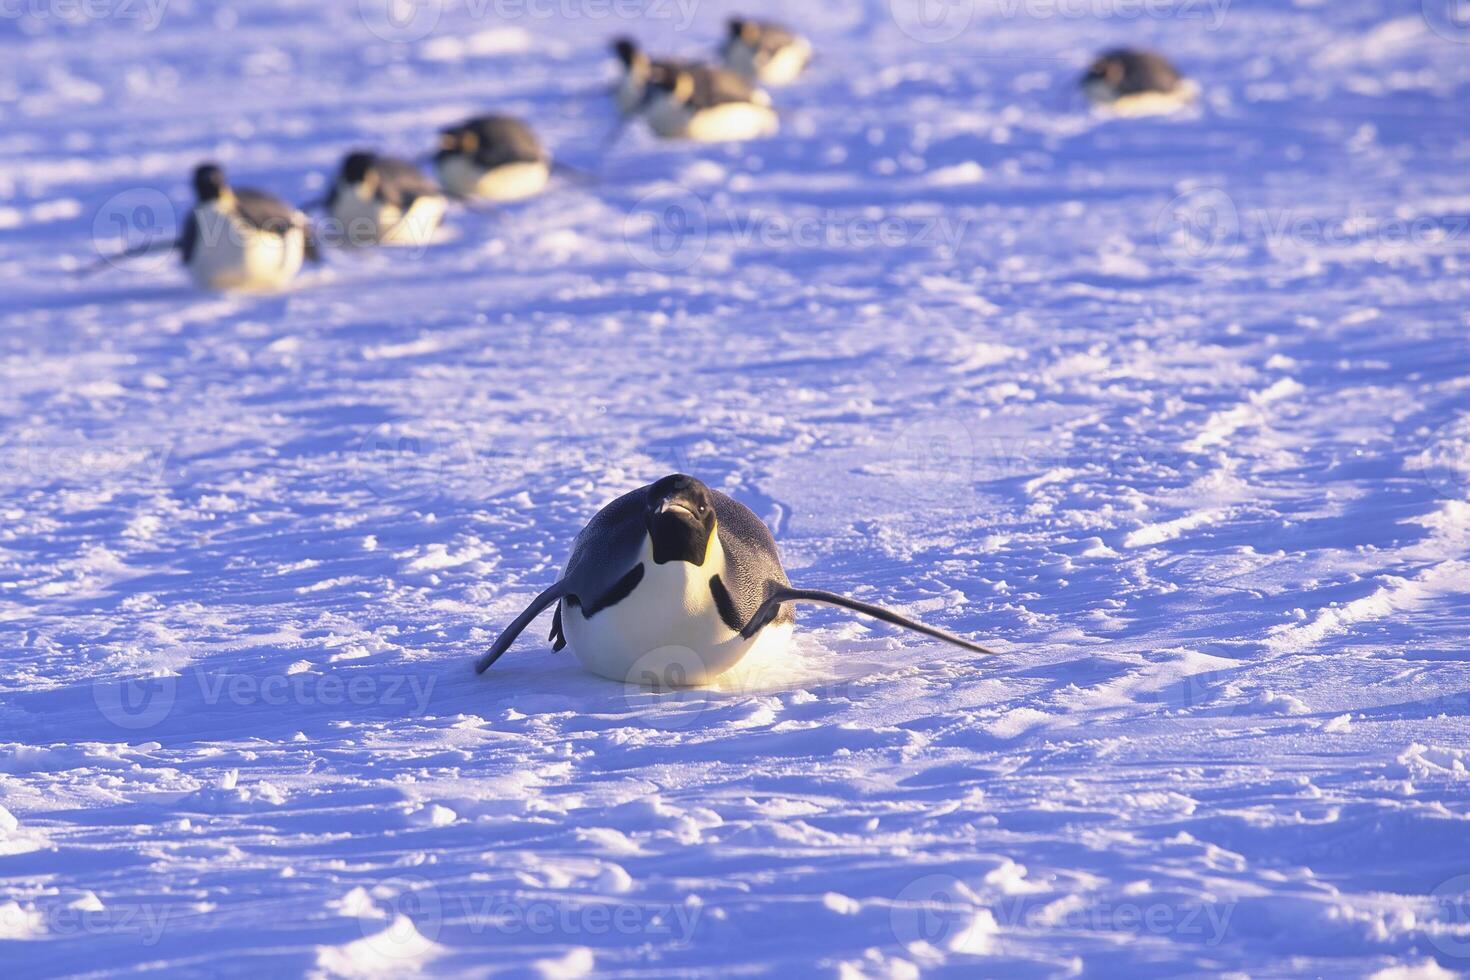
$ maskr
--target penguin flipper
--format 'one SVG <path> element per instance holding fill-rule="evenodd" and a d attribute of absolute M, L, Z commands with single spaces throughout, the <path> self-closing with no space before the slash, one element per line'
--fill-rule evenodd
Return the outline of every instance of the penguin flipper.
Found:
<path fill-rule="evenodd" d="M 482 674 L 506 652 L 515 640 L 536 617 L 553 603 L 565 597 L 568 591 L 567 581 L 563 580 L 550 587 L 536 598 L 499 637 L 491 649 L 477 662 L 476 672 Z"/>
<path fill-rule="evenodd" d="M 552 627 L 548 638 L 553 644 L 553 652 L 559 652 L 567 646 L 562 623 L 562 610 L 561 605 L 558 601 L 554 615 Z"/>
<path fill-rule="evenodd" d="M 781 606 L 788 602 L 808 602 L 829 605 L 854 611 L 891 624 L 914 631 L 974 652 L 995 655 L 993 651 L 950 633 L 923 624 L 886 609 L 828 592 L 793 588 L 777 588 L 765 601 L 741 632 L 742 636 L 748 639 L 754 636 L 778 614 Z"/>

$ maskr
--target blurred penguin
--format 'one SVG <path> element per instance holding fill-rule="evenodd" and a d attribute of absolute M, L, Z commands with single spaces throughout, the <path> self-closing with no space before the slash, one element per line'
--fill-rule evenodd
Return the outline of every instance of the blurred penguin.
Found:
<path fill-rule="evenodd" d="M 1191 104 L 1198 96 L 1198 85 L 1185 77 L 1165 58 L 1155 53 L 1128 49 L 1116 49 L 1105 52 L 1095 60 L 1081 80 L 1081 86 L 1094 105 L 1108 110 L 1116 115 L 1132 117 L 1172 113 Z"/>

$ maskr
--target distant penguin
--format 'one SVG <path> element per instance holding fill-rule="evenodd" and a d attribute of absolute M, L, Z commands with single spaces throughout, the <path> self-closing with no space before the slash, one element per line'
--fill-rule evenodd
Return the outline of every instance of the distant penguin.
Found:
<path fill-rule="evenodd" d="M 779 117 L 772 107 L 769 95 L 741 76 L 726 69 L 695 65 L 652 77 L 640 113 L 659 137 L 707 142 L 742 141 L 773 135 L 779 128 Z"/>
<path fill-rule="evenodd" d="M 695 62 L 671 59 L 653 59 L 641 50 L 633 40 L 623 37 L 613 41 L 612 48 L 622 67 L 622 74 L 614 94 L 619 110 L 625 115 L 633 114 L 643 107 L 651 80 L 670 76 L 676 70 L 694 67 Z"/>
<path fill-rule="evenodd" d="M 358 150 L 345 157 L 338 176 L 325 201 L 327 211 L 335 225 L 334 232 L 345 244 L 357 246 L 384 245 L 425 245 L 431 241 L 446 211 L 447 199 L 436 184 L 410 162 Z"/>
<path fill-rule="evenodd" d="M 230 188 L 220 167 L 207 163 L 196 168 L 193 178 L 197 201 L 189 216 L 177 245 L 183 261 L 197 284 L 207 289 L 260 291 L 281 289 L 299 273 L 305 259 L 318 260 L 319 255 L 305 214 L 269 193 L 243 188 Z"/>
<path fill-rule="evenodd" d="M 621 682 L 667 682 L 676 686 L 706 684 L 727 671 L 760 644 L 779 650 L 790 640 L 794 626 L 793 603 L 814 602 L 846 608 L 978 653 L 991 652 L 971 642 L 877 607 L 826 592 L 793 588 L 784 572 L 773 536 L 750 509 L 690 476 L 675 474 L 619 497 L 598 513 L 578 536 L 560 581 L 543 592 L 501 635 L 476 667 L 482 673 L 497 661 L 535 617 L 553 605 L 557 606 L 550 637 L 557 651 L 569 645 L 587 671 Z M 672 677 L 663 667 L 678 668 Z"/>
<path fill-rule="evenodd" d="M 1126 49 L 1115 49 L 1104 53 L 1095 60 L 1081 80 L 1082 87 L 1093 104 L 1107 109 L 1118 116 L 1140 116 L 1165 114 L 1185 107 L 1198 96 L 1198 85 L 1186 78 L 1165 58 L 1155 53 Z"/>
<path fill-rule="evenodd" d="M 434 160 L 443 188 L 455 197 L 468 200 L 515 201 L 531 197 L 546 189 L 552 170 L 551 158 L 529 127 L 518 119 L 496 114 L 473 118 L 441 132 L 440 146 Z"/>
<path fill-rule="evenodd" d="M 733 17 L 728 23 L 728 37 L 721 47 L 720 53 L 726 68 L 763 85 L 778 87 L 791 84 L 806 70 L 812 58 L 812 46 L 806 39 L 777 24 Z"/>

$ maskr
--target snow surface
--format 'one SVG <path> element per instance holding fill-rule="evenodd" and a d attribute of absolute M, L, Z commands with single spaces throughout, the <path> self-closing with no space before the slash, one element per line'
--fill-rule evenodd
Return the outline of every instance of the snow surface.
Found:
<path fill-rule="evenodd" d="M 440 124 L 492 107 L 527 115 L 566 161 L 595 170 L 609 125 L 607 37 L 631 31 L 659 51 L 707 51 L 730 3 L 564 3 L 420 5 L 437 23 L 381 19 L 374 2 L 133 3 L 37 1 L 0 17 L 0 482 L 0 971 L 7 977 L 167 970 L 185 975 L 650 975 L 1007 976 L 1218 974 L 1437 977 L 1470 970 L 1470 356 L 1466 242 L 1470 239 L 1470 28 L 1439 2 L 954 2 L 918 18 L 908 1 L 766 3 L 813 35 L 820 57 L 808 79 L 781 93 L 783 135 L 741 147 L 665 146 L 634 130 L 586 181 L 497 212 L 460 211 L 431 249 L 333 257 L 283 297 L 204 296 L 168 261 L 71 276 L 97 253 L 171 230 L 196 161 L 219 158 L 242 182 L 305 201 L 352 145 L 418 154 Z M 581 523 L 614 495 L 678 468 L 736 495 L 772 523 L 795 581 L 879 601 L 998 646 L 991 660 L 810 608 L 789 661 L 750 663 L 711 690 L 660 693 L 591 678 L 545 646 L 543 621 L 485 678 L 471 661 L 559 568 Z M 1096 50 L 1124 42 L 1163 49 L 1203 86 L 1199 107 L 1173 119 L 1107 121 L 1079 104 L 1072 81 Z"/>

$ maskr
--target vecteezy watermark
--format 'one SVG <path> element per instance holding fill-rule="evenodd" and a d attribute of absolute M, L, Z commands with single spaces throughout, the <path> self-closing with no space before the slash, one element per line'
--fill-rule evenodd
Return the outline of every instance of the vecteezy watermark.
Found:
<path fill-rule="evenodd" d="M 1238 255 L 1247 239 L 1261 242 L 1276 252 L 1292 248 L 1368 250 L 1376 261 L 1386 261 L 1398 250 L 1463 246 L 1470 238 L 1470 217 L 1456 216 L 1381 217 L 1360 213 L 1328 218 L 1294 209 L 1239 209 L 1229 194 L 1219 187 L 1200 187 L 1178 195 L 1159 213 L 1155 225 L 1155 240 L 1170 262 L 1178 267 L 1197 272 L 1223 267 Z"/>
<path fill-rule="evenodd" d="M 343 906 L 357 916 L 366 943 L 386 960 L 416 959 L 425 944 L 438 941 L 447 923 L 474 936 L 527 937 L 639 937 L 685 948 L 693 939 L 704 910 L 701 904 L 645 901 L 615 901 L 594 897 L 544 898 L 512 893 L 464 892 L 436 885 L 419 876 L 398 876 L 363 887 L 364 898 Z"/>
<path fill-rule="evenodd" d="M 131 188 L 113 195 L 95 213 L 92 225 L 92 237 L 95 251 L 111 264 L 119 264 L 121 256 L 127 256 L 130 262 L 158 270 L 177 260 L 167 247 L 177 239 L 179 226 L 174 205 L 163 192 L 150 188 Z"/>
<path fill-rule="evenodd" d="M 1427 24 L 1434 33 L 1444 39 L 1459 43 L 1470 43 L 1470 3 L 1465 0 L 1422 0 L 1422 9 L 1424 18 Z"/>
<path fill-rule="evenodd" d="M 410 673 L 354 673 L 347 675 L 331 672 L 274 673 L 261 676 L 192 669 L 181 675 L 170 674 L 156 677 L 100 678 L 93 683 L 93 701 L 103 716 L 118 727 L 130 731 L 148 730 L 164 722 L 182 698 L 210 709 L 225 705 L 240 707 L 294 707 L 311 709 L 379 706 L 400 709 L 403 716 L 421 716 L 426 714 L 437 677 Z"/>
<path fill-rule="evenodd" d="M 712 215 L 709 204 L 697 194 L 679 186 L 655 191 L 637 202 L 624 220 L 624 242 L 632 259 L 654 271 L 673 272 L 689 269 L 703 257 L 716 232 L 746 250 L 757 247 L 769 250 L 856 251 L 913 247 L 935 249 L 943 255 L 953 255 L 969 229 L 969 220 L 942 215 L 919 218 L 897 215 L 845 214 L 830 210 L 817 213 L 795 214 L 757 210 L 748 212 Z"/>
<path fill-rule="evenodd" d="M 890 924 L 894 938 L 905 948 L 919 941 L 946 950 L 982 952 L 1008 930 L 1029 931 L 1060 928 L 1075 931 L 1172 936 L 1216 947 L 1226 938 L 1235 902 L 1182 902 L 1178 900 L 1150 901 L 1142 897 L 1136 900 L 1111 901 L 1098 898 L 1034 894 L 1006 896 L 993 901 L 982 901 L 971 888 L 950 873 L 931 873 L 912 880 L 899 893 L 891 907 Z"/>
<path fill-rule="evenodd" d="M 513 23 L 523 21 L 653 21 L 672 22 L 673 31 L 685 31 L 692 25 L 700 0 L 464 0 L 455 4 L 460 26 L 462 21 Z M 365 27 L 375 36 L 384 41 L 406 43 L 425 39 L 439 27 L 447 5 L 446 0 L 358 0 L 359 15 Z"/>
<path fill-rule="evenodd" d="M 151 31 L 157 28 L 163 19 L 169 0 L 0 0 L 0 20 L 29 20 L 40 21 L 53 20 L 73 24 L 89 21 L 113 20 L 138 22 L 144 31 Z"/>
<path fill-rule="evenodd" d="M 1055 20 L 1105 20 L 1134 21 L 1143 19 L 1189 21 L 1203 21 L 1206 30 L 1215 31 L 1223 25 L 1232 0 L 986 0 L 985 5 L 1006 19 Z"/>
<path fill-rule="evenodd" d="M 1434 917 L 1427 926 L 1431 941 L 1438 950 L 1450 957 L 1470 960 L 1470 873 L 1450 878 L 1438 885 L 1431 894 Z"/>
<path fill-rule="evenodd" d="M 355 478 L 377 496 L 386 499 L 435 494 L 463 488 L 484 477 L 482 462 L 471 443 L 447 422 L 431 419 L 397 419 L 381 423 L 366 434 L 354 449 L 352 464 Z"/>
<path fill-rule="evenodd" d="M 1411 465 L 1420 470 L 1425 480 L 1438 492 L 1452 499 L 1465 499 L 1470 496 L 1470 414 L 1464 414 L 1450 421 L 1433 432 L 1418 457 Z"/>
<path fill-rule="evenodd" d="M 890 14 L 902 33 L 921 43 L 938 44 L 955 40 L 974 24 L 994 19 L 1047 21 L 1052 20 L 1108 20 L 1131 21 L 1147 19 L 1203 22 L 1206 30 L 1213 31 L 1223 25 L 1231 0 L 888 0 Z"/>
<path fill-rule="evenodd" d="M 173 452 L 172 445 L 129 445 L 96 441 L 80 441 L 76 443 L 30 441 L 0 446 L 0 485 L 22 482 L 47 482 L 80 483 L 135 474 L 151 484 L 161 484 Z"/>
<path fill-rule="evenodd" d="M 890 15 L 901 32 L 916 41 L 929 44 L 938 44 L 954 40 L 966 31 L 975 18 L 977 0 L 888 0 Z"/>

